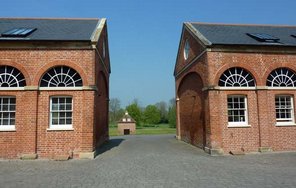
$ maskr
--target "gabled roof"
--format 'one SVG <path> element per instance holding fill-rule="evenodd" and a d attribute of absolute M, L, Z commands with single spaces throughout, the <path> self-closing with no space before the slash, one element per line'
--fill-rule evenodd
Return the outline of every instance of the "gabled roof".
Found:
<path fill-rule="evenodd" d="M 101 22 L 105 22 L 105 19 L 81 19 L 49 18 L 0 18 L 0 41 L 18 40 L 25 41 L 94 41 L 95 39 L 96 31 Z M 12 37 L 2 36 L 2 34 L 13 29 L 17 29 L 18 28 L 37 28 L 32 33 L 25 37 Z"/>
<path fill-rule="evenodd" d="M 224 24 L 216 24 L 187 22 L 185 24 L 206 46 L 219 45 L 248 45 L 269 46 L 273 46 L 277 45 L 284 46 L 296 46 L 296 26 L 288 26 L 266 25 L 246 25 Z M 279 39 L 278 42 L 265 42 L 259 41 L 247 34 L 266 34 L 274 37 Z M 294 35 L 295 37 L 291 36 Z"/>
<path fill-rule="evenodd" d="M 118 122 L 119 123 L 135 123 L 136 121 L 129 115 L 127 111 L 126 111 L 124 115 Z"/>

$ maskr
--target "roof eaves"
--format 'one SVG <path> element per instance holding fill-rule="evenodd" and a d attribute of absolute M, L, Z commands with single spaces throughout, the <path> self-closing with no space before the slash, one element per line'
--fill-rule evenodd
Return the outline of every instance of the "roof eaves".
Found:
<path fill-rule="evenodd" d="M 92 43 L 97 43 L 101 34 L 103 28 L 106 22 L 106 18 L 102 18 L 98 23 L 95 30 L 93 32 L 91 36 L 91 38 L 90 38 Z"/>
<path fill-rule="evenodd" d="M 203 45 L 210 46 L 212 45 L 212 42 L 207 39 L 204 35 L 201 35 L 203 34 L 199 32 L 191 23 L 187 22 L 184 23 L 191 32 L 197 36 L 200 40 L 201 41 L 205 44 Z"/>

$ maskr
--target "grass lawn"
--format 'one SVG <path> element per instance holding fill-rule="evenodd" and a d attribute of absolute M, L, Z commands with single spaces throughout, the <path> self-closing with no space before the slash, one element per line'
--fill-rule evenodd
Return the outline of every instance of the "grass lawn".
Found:
<path fill-rule="evenodd" d="M 152 126 L 146 127 L 140 127 L 136 129 L 136 135 L 147 135 L 164 134 L 175 134 L 176 132 L 176 128 L 170 128 L 168 124 L 161 124 L 159 125 Z M 118 136 L 117 127 L 118 126 L 110 126 L 109 129 L 109 135 L 112 136 Z"/>

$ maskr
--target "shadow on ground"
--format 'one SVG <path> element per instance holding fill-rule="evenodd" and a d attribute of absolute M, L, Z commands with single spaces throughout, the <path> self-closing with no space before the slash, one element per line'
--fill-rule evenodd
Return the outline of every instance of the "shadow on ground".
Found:
<path fill-rule="evenodd" d="M 112 139 L 111 139 L 107 141 L 102 145 L 98 148 L 97 147 L 96 157 L 101 154 L 106 152 L 107 151 L 108 151 L 115 147 L 117 147 L 126 139 L 118 138 L 114 138 Z"/>

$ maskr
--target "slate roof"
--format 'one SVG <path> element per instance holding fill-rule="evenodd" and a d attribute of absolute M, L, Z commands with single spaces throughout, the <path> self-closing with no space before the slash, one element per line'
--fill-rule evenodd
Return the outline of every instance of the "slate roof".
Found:
<path fill-rule="evenodd" d="M 45 41 L 91 41 L 92 36 L 96 29 L 98 24 L 100 23 L 100 19 L 54 19 L 48 18 L 50 19 L 24 18 L 0 18 L 0 34 L 15 28 L 37 28 L 37 30 L 32 33 L 28 36 L 24 38 L 18 37 L 20 38 L 13 38 L 0 36 L 0 41 L 14 40 Z"/>
<path fill-rule="evenodd" d="M 209 46 L 214 45 L 248 45 L 271 46 L 277 45 L 284 46 L 291 46 L 296 47 L 296 38 L 290 35 L 296 35 L 296 26 L 292 26 L 260 25 L 249 25 L 219 24 L 197 23 L 185 23 L 187 26 L 192 28 L 197 37 L 199 37 L 203 41 L 205 45 Z M 279 43 L 260 42 L 253 38 L 247 35 L 246 33 L 262 33 L 270 35 L 279 38 Z"/>

